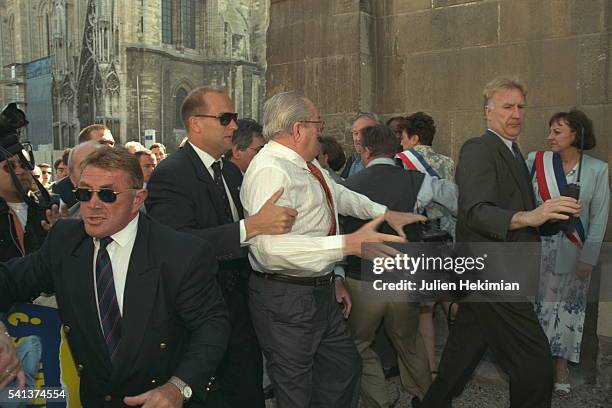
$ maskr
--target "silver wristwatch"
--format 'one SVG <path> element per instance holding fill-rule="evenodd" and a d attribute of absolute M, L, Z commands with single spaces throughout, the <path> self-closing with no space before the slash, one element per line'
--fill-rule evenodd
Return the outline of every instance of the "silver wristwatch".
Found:
<path fill-rule="evenodd" d="M 191 387 L 179 378 L 175 376 L 172 376 L 167 382 L 177 387 L 181 393 L 183 397 L 184 401 L 188 401 L 192 396 L 192 391 Z"/>

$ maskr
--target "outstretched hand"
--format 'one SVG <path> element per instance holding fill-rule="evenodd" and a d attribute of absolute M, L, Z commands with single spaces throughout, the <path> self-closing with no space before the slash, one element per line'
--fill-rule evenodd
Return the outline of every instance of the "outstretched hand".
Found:
<path fill-rule="evenodd" d="M 368 243 L 380 243 L 384 242 L 397 243 L 405 243 L 406 241 L 405 237 L 381 233 L 376 230 L 385 219 L 381 216 L 376 218 L 364 225 L 358 230 L 345 236 L 344 251 L 346 255 L 355 255 L 360 257 L 364 257 L 363 244 Z"/>
<path fill-rule="evenodd" d="M 389 210 L 388 209 L 384 215 L 384 220 L 397 232 L 400 237 L 407 238 L 403 230 L 404 226 L 418 222 L 423 222 L 428 221 L 426 217 L 422 215 L 414 213 L 400 212 Z"/>
<path fill-rule="evenodd" d="M 50 208 L 46 210 L 45 215 L 46 213 L 46 220 L 41 221 L 41 226 L 47 231 L 52 227 L 57 220 L 64 218 L 71 218 L 66 204 L 62 204 L 61 207 L 54 203 Z"/>

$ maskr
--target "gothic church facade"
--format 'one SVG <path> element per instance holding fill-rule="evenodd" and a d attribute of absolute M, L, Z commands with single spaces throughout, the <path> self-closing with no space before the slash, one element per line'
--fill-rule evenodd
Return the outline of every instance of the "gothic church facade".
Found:
<path fill-rule="evenodd" d="M 93 123 L 103 123 L 110 127 L 118 141 L 138 140 L 143 141 L 146 133 L 173 149 L 185 134 L 179 112 L 181 102 L 190 90 L 203 84 L 226 89 L 241 116 L 259 118 L 262 98 L 265 94 L 265 48 L 267 0 L 0 0 L 0 103 L 17 102 L 25 109 L 29 117 L 28 137 L 36 147 L 58 150 L 75 144 L 79 129 Z"/>

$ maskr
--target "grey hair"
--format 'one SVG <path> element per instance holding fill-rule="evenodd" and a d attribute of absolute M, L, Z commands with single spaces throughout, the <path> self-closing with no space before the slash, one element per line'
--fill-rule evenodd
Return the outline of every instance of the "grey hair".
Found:
<path fill-rule="evenodd" d="M 92 152 L 97 150 L 105 145 L 100 143 L 97 141 L 86 141 L 79 144 L 72 149 L 69 154 L 68 159 L 68 172 L 72 172 L 74 165 L 74 157 L 78 152 L 84 148 L 88 147 L 92 148 Z"/>
<path fill-rule="evenodd" d="M 300 92 L 293 91 L 291 92 L 285 92 L 277 94 L 268 99 L 264 104 L 263 111 L 263 136 L 267 141 L 281 135 L 290 134 L 295 123 L 303 120 L 307 120 L 312 113 L 310 106 L 308 104 L 308 99 Z"/>
<path fill-rule="evenodd" d="M 376 113 L 368 112 L 359 112 L 353 119 L 351 123 L 352 124 L 353 124 L 358 120 L 362 118 L 368 118 L 374 121 L 378 124 L 380 124 L 381 123 L 380 118 Z"/>
<path fill-rule="evenodd" d="M 521 82 L 518 78 L 514 77 L 497 77 L 487 83 L 483 91 L 483 109 L 490 105 L 491 99 L 495 93 L 501 90 L 509 90 L 516 89 L 520 91 L 526 99 L 527 94 L 525 86 Z"/>

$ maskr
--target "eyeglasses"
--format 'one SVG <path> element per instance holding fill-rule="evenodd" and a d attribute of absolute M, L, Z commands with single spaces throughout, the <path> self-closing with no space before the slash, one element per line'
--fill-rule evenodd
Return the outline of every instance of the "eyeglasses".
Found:
<path fill-rule="evenodd" d="M 320 121 L 306 120 L 302 120 L 298 122 L 305 123 L 310 123 L 319 124 L 318 128 L 320 132 L 323 132 L 325 128 L 325 121 Z"/>
<path fill-rule="evenodd" d="M 237 122 L 238 118 L 238 113 L 226 112 L 216 116 L 214 115 L 199 114 L 195 114 L 192 116 L 199 117 L 214 118 L 219 120 L 219 121 L 222 126 L 226 126 L 229 125 L 232 121 Z"/>
<path fill-rule="evenodd" d="M 77 200 L 82 202 L 86 202 L 90 201 L 93 196 L 93 193 L 97 193 L 98 197 L 102 202 L 107 203 L 114 203 L 117 199 L 117 195 L 131 190 L 137 190 L 137 188 L 131 188 L 124 191 L 118 192 L 111 189 L 95 189 L 81 188 L 77 188 L 72 190 Z"/>

